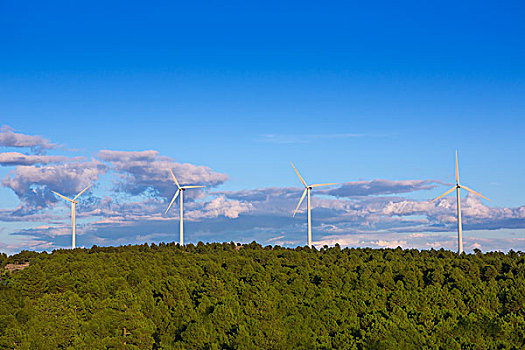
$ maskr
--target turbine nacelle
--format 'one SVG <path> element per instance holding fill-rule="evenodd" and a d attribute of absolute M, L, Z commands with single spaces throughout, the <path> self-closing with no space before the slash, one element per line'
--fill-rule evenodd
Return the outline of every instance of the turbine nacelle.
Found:
<path fill-rule="evenodd" d="M 312 190 L 313 188 L 318 187 L 339 184 L 337 183 L 332 183 L 316 184 L 308 185 L 304 180 L 298 171 L 295 167 L 291 161 L 292 166 L 305 188 L 297 207 L 293 214 L 293 218 L 294 217 L 304 198 L 308 191 Z"/>
<path fill-rule="evenodd" d="M 180 192 L 182 192 L 188 189 L 197 188 L 203 188 L 206 186 L 192 186 L 194 185 L 180 186 L 180 185 L 175 176 L 171 168 L 169 170 L 173 180 L 177 187 L 178 188 L 165 212 L 166 215 L 168 212 L 175 200 L 178 196 Z"/>
<path fill-rule="evenodd" d="M 453 191 L 457 189 L 464 189 L 478 196 L 490 201 L 490 199 L 471 189 L 463 185 L 460 185 L 459 176 L 459 172 L 458 161 L 457 150 L 456 153 L 456 166 L 455 171 L 456 185 L 441 195 L 430 201 L 433 202 L 449 194 Z"/>

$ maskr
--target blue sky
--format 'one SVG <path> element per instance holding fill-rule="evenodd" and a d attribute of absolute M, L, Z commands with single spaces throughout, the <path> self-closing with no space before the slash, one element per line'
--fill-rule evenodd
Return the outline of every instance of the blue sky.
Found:
<path fill-rule="evenodd" d="M 205 176 L 189 166 L 179 166 L 180 176 L 212 186 L 188 203 L 200 215 L 188 218 L 188 240 L 255 241 L 263 243 L 304 244 L 304 215 L 292 220 L 284 210 L 292 211 L 301 194 L 300 184 L 288 162 L 293 161 L 308 181 L 349 183 L 355 187 L 366 185 L 371 193 L 355 197 L 318 193 L 314 199 L 314 242 L 345 242 L 349 245 L 378 246 L 399 243 L 406 247 L 455 249 L 453 221 L 438 205 L 426 216 L 421 209 L 393 213 L 389 203 L 422 203 L 448 189 L 443 183 L 453 183 L 454 150 L 459 149 L 461 181 L 491 198 L 492 202 L 471 202 L 466 208 L 466 246 L 485 249 L 525 249 L 524 175 L 525 87 L 525 7 L 521 1 L 482 2 L 332 2 L 316 3 L 294 2 L 200 2 L 194 5 L 180 2 L 92 2 L 83 5 L 70 1 L 48 3 L 0 1 L 0 121 L 4 135 L 37 135 L 56 146 L 44 149 L 46 155 L 66 158 L 31 160 L 31 164 L 6 161 L 15 152 L 35 156 L 30 147 L 13 147 L 4 137 L 2 166 L 0 251 L 13 252 L 23 248 L 50 249 L 67 245 L 68 214 L 66 206 L 46 195 L 60 185 L 73 191 L 85 184 L 96 183 L 79 219 L 79 241 L 86 246 L 177 239 L 176 219 L 169 223 L 155 215 L 169 198 L 168 183 L 159 184 L 149 172 L 151 183 L 139 181 L 135 172 L 101 151 L 125 151 L 130 164 L 145 157 L 140 151 L 156 151 L 158 155 L 148 154 L 150 165 L 189 164 L 209 169 Z M 132 202 L 146 211 L 142 219 L 124 212 Z M 100 233 L 104 221 L 115 222 L 105 229 L 119 231 L 118 239 Z M 94 212 L 105 198 L 114 198 L 108 212 Z M 262 201 L 253 199 L 263 191 L 280 194 Z M 41 199 L 27 195 L 34 188 L 29 179 L 43 192 Z M 55 182 L 37 175 L 55 170 Z M 239 215 L 218 210 L 221 204 Z M 97 174 L 87 170 L 99 167 Z"/>

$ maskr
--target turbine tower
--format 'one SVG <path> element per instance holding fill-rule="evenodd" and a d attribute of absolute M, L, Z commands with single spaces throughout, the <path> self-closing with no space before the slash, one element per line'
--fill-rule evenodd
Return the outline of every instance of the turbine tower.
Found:
<path fill-rule="evenodd" d="M 456 190 L 457 206 L 457 213 L 458 235 L 458 256 L 463 252 L 462 229 L 461 207 L 460 200 L 460 189 L 462 188 L 472 193 L 485 199 L 490 200 L 479 193 L 463 185 L 460 185 L 459 180 L 458 160 L 457 151 L 456 152 L 456 165 L 455 169 L 456 185 L 438 197 L 431 201 L 433 202 L 447 195 Z"/>
<path fill-rule="evenodd" d="M 298 204 L 293 214 L 293 218 L 294 217 L 302 202 L 306 194 L 307 196 L 307 243 L 310 248 L 312 246 L 311 233 L 311 199 L 310 192 L 312 188 L 317 187 L 323 186 L 334 185 L 338 183 L 332 183 L 318 184 L 308 185 L 301 176 L 295 167 L 292 162 L 291 164 L 305 188 Z"/>
<path fill-rule="evenodd" d="M 88 189 L 93 185 L 90 185 L 84 189 L 80 192 L 72 199 L 71 199 L 60 194 L 54 191 L 51 191 L 55 194 L 71 203 L 71 210 L 72 230 L 72 249 L 75 249 L 76 243 L 75 237 L 76 231 L 76 204 L 78 204 L 77 198 Z"/>
<path fill-rule="evenodd" d="M 174 181 L 178 188 L 165 212 L 166 215 L 167 213 L 177 197 L 180 193 L 180 245 L 183 246 L 183 194 L 186 189 L 198 188 L 202 188 L 206 186 L 180 186 L 172 170 L 170 169 L 169 169 L 172 177 Z"/>

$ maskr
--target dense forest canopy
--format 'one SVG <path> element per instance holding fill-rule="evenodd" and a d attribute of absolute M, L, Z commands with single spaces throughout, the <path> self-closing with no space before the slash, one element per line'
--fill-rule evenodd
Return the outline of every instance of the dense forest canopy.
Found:
<path fill-rule="evenodd" d="M 288 249 L 277 246 L 263 247 L 255 243 L 241 246 L 230 243 L 197 244 L 181 247 L 173 243 L 54 251 L 50 254 L 25 251 L 13 256 L 0 255 L 0 348 L 11 349 L 355 349 L 525 349 L 525 254 L 521 252 L 458 254 L 443 250 L 424 251 L 395 249 L 342 249 L 338 246 L 318 250 L 305 247 Z M 8 272 L 3 266 L 27 262 L 31 264 L 23 270 Z"/>

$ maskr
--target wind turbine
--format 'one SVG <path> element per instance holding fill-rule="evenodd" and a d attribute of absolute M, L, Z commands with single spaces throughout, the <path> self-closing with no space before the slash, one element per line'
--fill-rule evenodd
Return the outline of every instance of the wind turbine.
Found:
<path fill-rule="evenodd" d="M 166 215 L 167 213 L 177 197 L 180 193 L 180 245 L 183 246 L 183 194 L 186 189 L 198 188 L 202 188 L 206 186 L 180 186 L 172 170 L 170 169 L 169 169 L 172 177 L 174 181 L 178 188 L 165 212 Z"/>
<path fill-rule="evenodd" d="M 76 204 L 78 204 L 77 198 L 88 189 L 93 185 L 90 185 L 84 189 L 80 192 L 72 199 L 71 199 L 60 194 L 54 191 L 51 191 L 55 194 L 71 203 L 71 209 L 72 231 L 72 249 L 76 248 L 75 247 L 76 241 L 75 242 L 76 224 L 75 218 L 76 214 Z"/>
<path fill-rule="evenodd" d="M 457 212 L 458 234 L 458 254 L 463 253 L 462 230 L 461 205 L 460 204 L 460 189 L 462 188 L 472 193 L 485 199 L 490 200 L 479 193 L 463 185 L 460 185 L 459 180 L 458 160 L 457 151 L 456 152 L 456 165 L 455 169 L 456 185 L 438 197 L 431 201 L 433 202 L 447 195 L 456 190 L 457 204 Z"/>
<path fill-rule="evenodd" d="M 307 196 L 307 221 L 308 225 L 307 230 L 307 238 L 308 246 L 310 247 L 312 246 L 311 233 L 311 199 L 310 192 L 312 188 L 317 187 L 323 186 L 334 185 L 338 183 L 332 183 L 318 184 L 308 185 L 301 176 L 298 171 L 295 167 L 291 161 L 291 164 L 305 188 L 298 204 L 293 214 L 293 218 L 294 217 L 302 202 L 306 194 Z"/>

